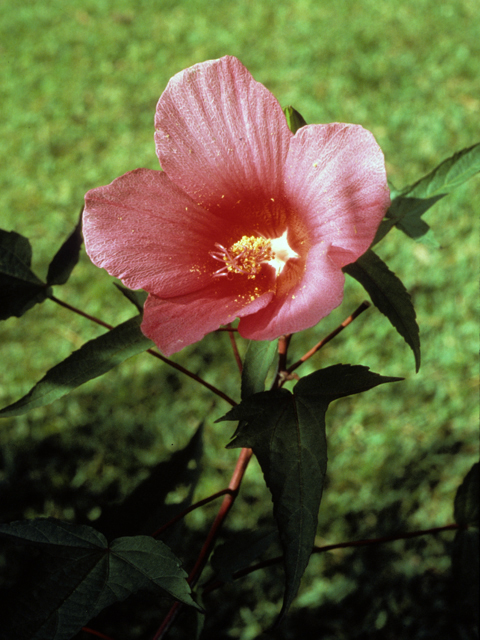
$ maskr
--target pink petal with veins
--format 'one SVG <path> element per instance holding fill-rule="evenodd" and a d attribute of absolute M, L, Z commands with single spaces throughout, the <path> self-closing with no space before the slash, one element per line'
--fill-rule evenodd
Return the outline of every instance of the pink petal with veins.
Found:
<path fill-rule="evenodd" d="M 383 155 L 372 134 L 356 124 L 308 125 L 292 135 L 277 99 L 234 58 L 227 57 L 193 66 L 173 77 L 158 102 L 155 119 L 155 145 L 163 172 L 139 169 L 86 194 L 84 233 L 87 251 L 93 261 L 132 288 L 143 288 L 151 294 L 145 305 L 142 329 L 168 356 L 239 316 L 241 336 L 264 341 L 311 327 L 342 302 L 344 278 L 341 268 L 361 256 L 370 245 L 390 203 Z"/>

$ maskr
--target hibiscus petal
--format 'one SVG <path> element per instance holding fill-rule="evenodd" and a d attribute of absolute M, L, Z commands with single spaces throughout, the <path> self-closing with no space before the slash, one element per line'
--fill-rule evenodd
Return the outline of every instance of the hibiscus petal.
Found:
<path fill-rule="evenodd" d="M 267 201 L 280 195 L 283 188 L 283 170 L 291 136 L 285 117 L 277 100 L 264 86 L 254 80 L 250 73 L 236 58 L 227 56 L 220 59 L 198 64 L 179 73 L 172 78 L 158 102 L 155 120 L 155 138 L 157 154 L 162 167 L 170 178 L 187 192 L 197 202 L 210 209 L 222 203 L 223 211 L 228 212 L 235 203 L 251 199 Z"/>
<path fill-rule="evenodd" d="M 131 289 L 143 288 L 162 297 L 176 296 L 179 292 L 186 294 L 204 287 L 211 282 L 212 262 L 208 254 L 209 248 L 214 248 L 214 242 L 222 227 L 222 221 L 198 206 L 162 172 L 144 169 L 137 169 L 115 180 L 109 185 L 88 191 L 85 198 L 84 231 L 87 253 L 96 265 L 104 268 L 112 275 L 119 278 Z"/>
<path fill-rule="evenodd" d="M 229 284 L 219 279 L 209 287 L 200 291 L 167 299 L 162 299 L 150 294 L 144 306 L 144 317 L 141 327 L 143 333 L 155 342 L 161 351 L 168 356 L 200 340 L 207 334 L 232 321 L 239 316 L 256 312 L 267 305 L 273 297 L 273 292 L 267 292 L 247 304 L 245 297 L 233 295 Z"/>
<path fill-rule="evenodd" d="M 314 244 L 322 240 L 331 245 L 330 256 L 339 268 L 354 261 L 367 250 L 390 203 L 383 153 L 371 133 L 358 125 L 340 124 L 312 125 L 301 128 L 292 140 L 286 164 L 286 191 L 299 216 L 308 226 L 310 239 Z"/>
<path fill-rule="evenodd" d="M 312 327 L 341 303 L 343 298 L 344 280 L 344 274 L 331 259 L 329 255 L 329 245 L 320 243 L 310 249 L 304 275 L 300 283 L 291 289 L 286 295 L 274 298 L 270 304 L 265 308 L 252 315 L 242 318 L 238 327 L 240 333 L 244 338 L 259 340 L 270 340 L 282 335 L 293 333 Z"/>

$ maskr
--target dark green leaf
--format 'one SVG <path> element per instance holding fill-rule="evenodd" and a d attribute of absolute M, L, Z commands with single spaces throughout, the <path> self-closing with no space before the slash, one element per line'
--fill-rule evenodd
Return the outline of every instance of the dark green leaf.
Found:
<path fill-rule="evenodd" d="M 119 325 L 107 333 L 86 343 L 62 362 L 51 369 L 46 374 L 31 390 L 28 394 L 16 402 L 6 407 L 0 411 L 0 417 L 10 417 L 20 415 L 32 409 L 46 405 L 65 395 L 84 383 L 107 372 L 127 359 L 146 350 L 154 344 L 142 334 L 140 327 L 141 317 L 135 317 Z"/>
<path fill-rule="evenodd" d="M 394 327 L 411 348 L 414 354 L 417 372 L 419 368 L 421 359 L 419 329 L 417 324 L 415 311 L 410 296 L 401 281 L 373 251 L 369 250 L 354 263 L 345 266 L 342 270 L 358 281 L 367 291 L 376 307 L 386 316 Z"/>
<path fill-rule="evenodd" d="M 454 514 L 455 522 L 462 526 L 478 526 L 480 517 L 479 510 L 480 482 L 480 467 L 479 463 L 475 463 L 470 470 L 459 487 L 457 491 L 454 503 Z"/>
<path fill-rule="evenodd" d="M 131 290 L 118 283 L 114 282 L 115 287 L 133 304 L 134 304 L 140 313 L 143 313 L 144 304 L 147 298 L 148 293 L 142 290 Z"/>
<path fill-rule="evenodd" d="M 280 389 L 257 394 L 245 400 L 226 415 L 225 419 L 240 420 L 240 428 L 229 447 L 251 447 L 259 462 L 272 495 L 274 511 L 285 556 L 286 583 L 283 610 L 287 611 L 298 590 L 301 578 L 309 561 L 314 541 L 327 461 L 324 413 L 328 403 L 322 402 L 313 407 L 305 406 L 302 398 L 284 389 Z"/>
<path fill-rule="evenodd" d="M 480 143 L 456 153 L 444 161 L 430 173 L 412 185 L 406 187 L 392 200 L 392 204 L 387 213 L 387 217 L 401 230 L 409 236 L 416 239 L 424 235 L 429 229 L 429 225 L 421 219 L 422 215 L 439 200 L 480 171 Z M 389 230 L 388 223 L 384 220 L 375 241 L 379 240 Z"/>
<path fill-rule="evenodd" d="M 180 562 L 166 545 L 148 536 L 118 538 L 109 546 L 104 536 L 90 527 L 65 523 L 51 519 L 38 519 L 0 525 L 0 534 L 19 544 L 31 543 L 49 555 L 49 562 L 45 564 L 45 576 L 31 590 L 25 589 L 16 604 L 17 611 L 10 612 L 16 638 L 20 640 L 68 640 L 91 619 L 112 603 L 121 601 L 141 589 L 161 589 L 188 605 L 197 606 L 192 599 L 185 572 L 180 568 Z"/>
<path fill-rule="evenodd" d="M 243 364 L 242 376 L 241 395 L 242 399 L 264 390 L 265 380 L 269 369 L 275 357 L 277 350 L 277 341 L 250 341 L 248 345 Z"/>
<path fill-rule="evenodd" d="M 294 394 L 309 402 L 313 406 L 317 403 L 329 403 L 334 400 L 364 392 L 382 384 L 403 381 L 401 377 L 384 376 L 370 371 L 368 367 L 359 365 L 338 364 L 317 371 L 301 379 L 294 388 Z"/>
<path fill-rule="evenodd" d="M 41 281 L 30 269 L 32 254 L 31 245 L 27 238 L 15 232 L 8 232 L 0 229 L 0 321 L 13 316 L 20 317 L 33 306 L 44 301 L 50 292 L 46 284 Z"/>
<path fill-rule="evenodd" d="M 73 231 L 62 245 L 52 260 L 48 268 L 47 281 L 47 285 L 61 285 L 66 283 L 71 273 L 78 262 L 83 241 L 82 232 L 82 220 L 83 206 L 78 221 Z"/>
<path fill-rule="evenodd" d="M 273 499 L 275 517 L 277 521 L 285 557 L 286 585 L 283 612 L 287 610 L 296 594 L 313 547 L 327 461 L 325 426 L 325 414 L 330 402 L 341 397 L 361 392 L 383 383 L 396 381 L 400 378 L 384 377 L 369 371 L 365 366 L 336 365 L 316 372 L 299 380 L 292 393 L 284 389 L 280 389 L 259 393 L 246 398 L 219 420 L 240 420 L 240 424 L 229 447 L 248 447 L 252 448 L 260 464 Z"/>
<path fill-rule="evenodd" d="M 411 238 L 417 239 L 423 236 L 429 231 L 430 227 L 421 217 L 428 209 L 444 196 L 440 195 L 433 198 L 425 199 L 399 196 L 392 204 L 387 214 L 398 228 Z"/>
<path fill-rule="evenodd" d="M 430 173 L 422 178 L 412 185 L 401 190 L 401 195 L 412 198 L 430 199 L 448 194 L 467 180 L 480 171 L 480 142 L 468 148 L 463 149 L 444 161 Z"/>
<path fill-rule="evenodd" d="M 287 122 L 287 124 L 291 132 L 294 134 L 301 128 L 307 125 L 307 123 L 300 113 L 291 106 L 288 106 L 283 109 Z"/>
<path fill-rule="evenodd" d="M 379 242 L 386 236 L 395 225 L 395 220 L 390 218 L 384 218 L 381 223 L 377 230 L 375 237 L 371 245 L 372 248 L 374 246 Z"/>

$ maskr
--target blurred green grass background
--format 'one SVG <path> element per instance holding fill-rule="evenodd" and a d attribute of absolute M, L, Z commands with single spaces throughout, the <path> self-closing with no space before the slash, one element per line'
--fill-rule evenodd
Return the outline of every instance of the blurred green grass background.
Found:
<path fill-rule="evenodd" d="M 51 257 L 74 225 L 86 191 L 137 167 L 158 168 L 153 141 L 153 118 L 156 102 L 171 76 L 191 64 L 228 54 L 234 55 L 286 105 L 291 103 L 310 123 L 353 122 L 371 129 L 385 153 L 389 180 L 398 188 L 416 180 L 454 152 L 478 142 L 480 45 L 477 0 L 401 0 L 396 3 L 374 0 L 205 1 L 51 0 L 0 4 L 0 88 L 2 111 L 0 126 L 0 227 L 27 235 L 34 246 L 34 268 L 43 277 Z M 423 365 L 415 376 L 412 354 L 383 317 L 372 308 L 303 368 L 303 373 L 339 362 L 367 365 L 381 374 L 405 376 L 405 381 L 336 403 L 327 417 L 329 448 L 328 485 L 320 511 L 319 544 L 442 525 L 451 521 L 454 492 L 478 454 L 478 220 L 479 182 L 477 177 L 426 214 L 439 246 L 412 242 L 395 229 L 377 249 L 412 293 L 421 331 Z M 237 453 L 223 449 L 233 430 L 228 423 L 212 424 L 229 407 L 190 380 L 143 354 L 53 405 L 1 423 L 3 519 L 45 514 L 70 519 L 81 513 L 95 519 L 103 499 L 119 499 L 147 474 L 149 468 L 186 443 L 205 416 L 205 473 L 195 495 L 201 498 L 225 486 Z M 295 625 L 310 624 L 312 638 L 439 637 L 436 631 L 460 638 L 460 623 L 445 604 L 451 533 L 438 538 L 399 542 L 370 556 L 367 551 L 343 551 L 312 560 L 294 613 L 276 638 L 295 637 Z M 47 301 L 20 319 L 11 318 L 0 326 L 2 372 L 1 407 L 21 397 L 49 368 L 103 330 Z M 213 601 L 215 637 L 254 638 L 271 622 L 281 594 L 277 575 L 264 573 L 232 587 Z M 54 292 L 61 298 L 114 325 L 130 317 L 133 309 L 112 286 L 112 280 L 83 257 L 68 284 Z M 238 379 L 226 334 L 215 334 L 174 358 L 238 399 Z M 253 464 L 228 525 L 232 531 L 270 518 L 271 504 L 257 467 Z M 344 304 L 316 327 L 293 339 L 291 351 L 294 358 L 338 325 L 366 296 L 360 285 L 348 280 Z M 215 512 L 211 505 L 188 518 L 192 531 L 204 531 Z"/>

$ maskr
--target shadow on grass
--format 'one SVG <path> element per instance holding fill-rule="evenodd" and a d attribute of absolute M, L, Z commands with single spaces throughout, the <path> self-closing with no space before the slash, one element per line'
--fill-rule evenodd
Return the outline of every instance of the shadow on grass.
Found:
<path fill-rule="evenodd" d="M 282 571 L 279 566 L 258 572 L 207 596 L 204 604 L 208 613 L 203 637 L 216 639 L 242 637 L 248 627 L 248 637 L 263 637 L 278 640 L 303 639 L 347 640 L 376 638 L 389 640 L 443 638 L 465 640 L 477 638 L 473 614 L 454 585 L 445 558 L 449 556 L 452 534 L 445 533 L 435 538 L 427 537 L 351 550 L 339 556 L 327 554 L 322 558 L 320 575 L 314 575 L 309 568 L 305 579 L 305 590 L 312 589 L 308 607 L 294 608 L 279 628 L 262 635 L 260 629 L 267 629 L 273 622 L 282 597 Z M 85 483 L 75 486 L 80 468 L 95 458 L 96 446 L 90 426 L 76 428 L 67 438 L 58 434 L 37 442 L 30 440 L 3 461 L 5 479 L 0 488 L 0 520 L 9 521 L 42 513 L 47 505 L 55 505 L 59 518 L 88 523 L 88 514 L 100 506 L 103 514 L 98 521 L 101 529 L 110 536 L 147 532 L 142 524 L 141 531 L 123 527 L 125 516 L 134 512 L 137 523 L 142 514 L 141 501 L 146 500 L 144 513 L 151 514 L 156 485 L 163 500 L 169 489 L 169 470 L 184 463 L 187 458 L 199 460 L 202 445 L 194 435 L 189 445 L 171 456 L 170 461 L 151 466 L 149 475 L 122 502 L 120 489 L 115 479 L 101 488 Z M 106 610 L 91 625 L 118 640 L 143 640 L 151 637 L 171 602 L 155 594 L 140 593 Z M 31 582 L 42 568 L 42 560 L 25 548 L 5 545 L 2 549 L 4 571 L 0 591 L 2 598 L 12 598 L 20 585 Z M 373 537 L 404 530 L 406 519 L 398 499 L 375 513 L 376 525 L 369 534 Z M 206 531 L 193 531 L 183 524 L 177 535 L 178 550 L 186 566 L 190 566 L 203 542 Z M 352 540 L 365 535 L 365 513 L 352 510 L 344 516 L 345 531 Z M 179 620 L 169 638 L 194 637 L 192 614 L 187 611 Z M 398 489 L 398 474 L 384 480 L 383 490 Z M 426 472 L 424 453 L 416 460 L 410 462 L 408 467 Z M 349 587 L 329 589 L 339 578 Z M 196 480 L 196 471 L 189 477 L 193 484 Z M 86 640 L 88 636 L 82 632 L 77 639 Z M 405 468 L 405 477 L 413 477 L 409 470 Z M 170 480 L 174 485 L 177 480 L 172 472 Z M 134 475 L 134 468 L 124 470 Z M 112 527 L 113 522 L 119 526 L 118 531 Z M 425 570 L 424 557 L 429 559 Z"/>

